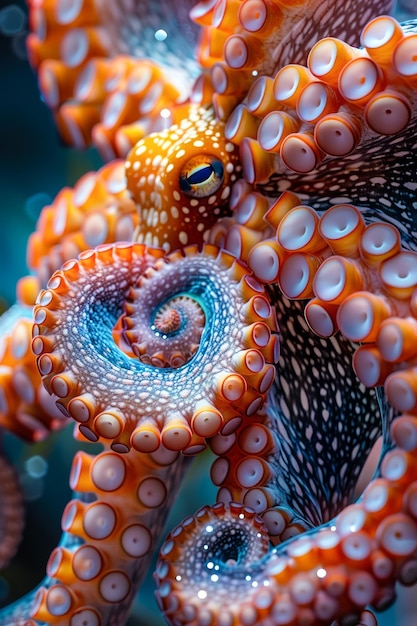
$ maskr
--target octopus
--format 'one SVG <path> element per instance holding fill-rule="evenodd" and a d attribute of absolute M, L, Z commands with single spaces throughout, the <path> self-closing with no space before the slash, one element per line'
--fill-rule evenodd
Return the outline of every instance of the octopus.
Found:
<path fill-rule="evenodd" d="M 78 445 L 68 481 L 73 494 L 62 515 L 62 538 L 48 559 L 45 576 L 36 589 L 0 611 L 0 626 L 124 626 L 135 598 L 165 531 L 165 523 L 189 467 L 207 448 L 214 459 L 209 476 L 217 491 L 217 501 L 187 516 L 162 542 L 154 574 L 158 606 L 168 624 L 196 626 L 377 626 L 376 614 L 395 603 L 397 586 L 417 583 L 417 309 L 416 144 L 417 20 L 398 21 L 391 0 L 355 1 L 319 0 L 202 0 L 196 3 L 29 0 L 28 56 L 63 141 L 80 149 L 93 144 L 105 162 L 97 171 L 87 173 L 43 208 L 26 250 L 30 274 L 18 281 L 15 304 L 0 317 L 0 428 L 28 442 L 41 442 L 70 422 Z M 22 497 L 4 445 L 1 461 L 0 563 L 3 567 L 15 554 L 22 531 Z"/>

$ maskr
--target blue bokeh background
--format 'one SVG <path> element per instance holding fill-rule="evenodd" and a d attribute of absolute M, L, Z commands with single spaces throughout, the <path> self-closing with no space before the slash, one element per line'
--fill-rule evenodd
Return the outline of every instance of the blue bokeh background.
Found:
<path fill-rule="evenodd" d="M 50 112 L 41 100 L 34 75 L 25 57 L 24 38 L 26 27 L 26 11 L 24 3 L 0 0 L 0 311 L 14 303 L 16 281 L 26 273 L 25 250 L 27 237 L 34 228 L 41 207 L 52 199 L 62 187 L 74 184 L 83 173 L 98 168 L 103 163 L 94 149 L 79 152 L 62 145 L 57 134 Z M 60 536 L 60 519 L 64 506 L 71 496 L 68 484 L 69 469 L 74 452 L 80 448 L 80 444 L 71 438 L 71 424 L 66 431 L 51 436 L 45 443 L 26 446 L 10 435 L 4 437 L 4 448 L 17 466 L 27 499 L 27 518 L 23 543 L 18 556 L 0 577 L 0 607 L 27 592 L 41 580 L 50 551 L 56 546 Z M 195 460 L 194 469 L 183 488 L 175 510 L 168 520 L 167 529 L 171 528 L 187 514 L 194 512 L 199 506 L 215 501 L 215 492 L 208 479 L 209 456 L 205 455 Z M 157 610 L 153 597 L 153 584 L 151 574 L 141 591 L 129 626 L 158 626 L 164 623 Z M 401 593 L 401 601 L 380 618 L 380 626 L 417 626 L 416 590 Z M 47 463 L 38 476 L 28 469 L 40 458 Z M 417 0 L 409 0 L 408 5 L 417 12 Z M 12 6 L 16 15 L 4 15 Z M 18 24 L 21 15 L 21 28 L 13 27 L 13 23 Z"/>

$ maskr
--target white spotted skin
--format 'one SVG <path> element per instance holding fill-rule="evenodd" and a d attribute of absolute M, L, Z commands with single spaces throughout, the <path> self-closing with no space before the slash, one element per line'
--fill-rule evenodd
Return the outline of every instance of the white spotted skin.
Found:
<path fill-rule="evenodd" d="M 164 131 L 152 134 L 138 142 L 131 151 L 126 160 L 126 172 L 128 188 L 137 206 L 140 222 L 136 235 L 136 240 L 142 243 L 161 247 L 167 252 L 189 244 L 200 243 L 204 240 L 204 233 L 220 218 L 229 214 L 228 204 L 232 185 L 241 175 L 237 147 L 224 138 L 224 122 L 215 119 L 213 110 L 190 105 L 188 117 L 178 124 Z M 220 185 L 217 189 L 209 184 L 195 198 L 183 192 L 180 186 L 180 175 L 191 159 L 204 162 L 207 157 L 213 157 L 222 163 L 224 175 Z"/>

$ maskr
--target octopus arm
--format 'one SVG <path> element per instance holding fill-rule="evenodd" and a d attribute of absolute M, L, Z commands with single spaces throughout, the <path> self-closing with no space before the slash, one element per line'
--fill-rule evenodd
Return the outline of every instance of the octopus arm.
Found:
<path fill-rule="evenodd" d="M 265 620 L 271 624 L 296 624 L 308 619 L 309 623 L 320 626 L 333 624 L 334 620 L 356 619 L 358 624 L 373 617 L 364 610 L 368 604 L 380 611 L 389 605 L 395 596 L 394 586 L 396 579 L 405 585 L 414 584 L 417 578 L 415 552 L 417 545 L 417 524 L 414 497 L 416 487 L 413 457 L 417 441 L 416 418 L 407 416 L 396 419 L 391 430 L 394 447 L 384 455 L 377 478 L 372 480 L 357 503 L 348 506 L 328 523 L 287 541 L 272 549 L 268 549 L 268 535 L 253 510 L 236 503 L 225 504 L 221 502 L 211 508 L 203 507 L 192 519 L 188 518 L 169 535 L 161 550 L 156 576 L 159 602 L 169 623 L 201 625 L 211 619 L 219 623 L 257 624 Z"/>
<path fill-rule="evenodd" d="M 124 623 L 175 494 L 189 458 L 206 447 L 206 439 L 220 432 L 234 432 L 244 418 L 260 410 L 274 378 L 277 355 L 277 323 L 263 287 L 237 259 L 209 244 L 200 251 L 195 245 L 164 259 L 162 250 L 127 243 L 101 246 L 81 254 L 78 260 L 67 261 L 49 280 L 48 289 L 41 291 L 35 311 L 33 348 L 45 384 L 56 397 L 60 411 L 78 422 L 80 437 L 105 444 L 105 450 L 95 457 L 81 452 L 75 456 L 69 483 L 76 496 L 67 506 L 62 517 L 63 538 L 59 547 L 52 552 L 47 567 L 47 577 L 37 592 L 28 613 L 29 598 L 11 608 L 13 619 L 29 618 L 48 623 Z M 125 335 L 127 343 L 139 317 L 140 343 L 145 345 L 145 353 L 153 354 L 162 339 L 175 352 L 182 343 L 184 360 L 177 367 L 136 359 L 125 344 L 115 345 L 112 332 L 121 316 L 128 322 Z M 187 329 L 197 315 L 200 321 L 197 336 L 192 333 L 186 346 Z M 177 308 L 184 295 L 195 304 Z M 88 501 L 81 499 L 75 494 L 86 494 Z M 125 313 L 122 306 L 129 295 Z M 5 619 L 12 619 L 7 608 Z M 196 384 L 190 389 L 190 378 Z"/>
<path fill-rule="evenodd" d="M 31 31 L 27 43 L 30 62 L 38 75 L 40 88 L 44 99 L 53 112 L 58 129 L 64 141 L 79 148 L 83 148 L 93 142 L 106 161 L 125 154 L 140 137 L 163 126 L 164 120 L 160 113 L 188 96 L 198 71 L 194 55 L 197 28 L 188 20 L 189 3 L 153 3 L 148 0 L 132 3 L 115 3 L 109 5 L 91 0 L 72 4 L 70 8 L 58 1 L 46 3 L 33 0 L 29 2 L 29 22 Z"/>
<path fill-rule="evenodd" d="M 50 432 L 62 428 L 67 421 L 55 405 L 55 398 L 46 392 L 36 365 L 36 358 L 31 349 L 33 317 L 33 306 L 40 289 L 45 287 L 52 274 L 66 261 L 92 246 L 117 241 L 131 241 L 139 220 L 136 205 L 129 197 L 124 176 L 124 162 L 116 160 L 94 172 L 90 172 L 81 177 L 73 188 L 65 188 L 56 197 L 53 202 L 42 209 L 34 231 L 29 238 L 27 249 L 27 262 L 31 274 L 20 279 L 16 289 L 17 304 L 4 313 L 0 320 L 1 345 L 0 352 L 0 424 L 23 439 L 31 441 L 44 440 Z"/>

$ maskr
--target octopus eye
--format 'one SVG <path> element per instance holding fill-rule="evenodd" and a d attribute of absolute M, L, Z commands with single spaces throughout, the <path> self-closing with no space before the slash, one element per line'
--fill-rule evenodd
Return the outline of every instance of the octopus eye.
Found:
<path fill-rule="evenodd" d="M 224 175 L 223 163 L 213 156 L 204 154 L 190 158 L 181 170 L 179 182 L 181 190 L 187 195 L 193 197 L 206 197 L 215 193 L 220 187 L 223 181 Z"/>

